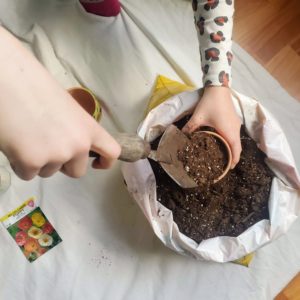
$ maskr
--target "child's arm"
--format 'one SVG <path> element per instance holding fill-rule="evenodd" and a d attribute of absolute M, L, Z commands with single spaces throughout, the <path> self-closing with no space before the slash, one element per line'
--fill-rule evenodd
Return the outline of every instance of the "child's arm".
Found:
<path fill-rule="evenodd" d="M 205 88 L 204 94 L 201 100 L 197 106 L 192 117 L 183 130 L 187 132 L 191 132 L 201 126 L 206 125 L 214 127 L 230 144 L 233 156 L 232 168 L 238 163 L 241 151 L 240 130 L 241 122 L 236 113 L 232 102 L 230 89 L 229 88 L 231 81 L 231 65 L 232 57 L 231 47 L 232 43 L 231 41 L 233 22 L 234 5 L 233 0 L 193 0 L 193 6 L 196 26 L 199 40 L 200 48 L 201 62 L 203 74 L 203 84 Z"/>
<path fill-rule="evenodd" d="M 90 149 L 97 152 L 101 155 L 101 160 L 93 162 L 95 168 L 108 168 L 120 154 L 120 147 L 113 138 L 86 113 L 73 99 L 51 76 L 35 58 L 23 47 L 20 42 L 0 26 L 0 149 L 8 158 L 12 167 L 18 176 L 26 180 L 30 179 L 37 175 L 47 177 L 60 170 L 69 176 L 76 177 L 82 176 L 86 171 L 88 160 L 88 153 Z"/>
<path fill-rule="evenodd" d="M 199 0 L 193 2 L 195 21 L 200 47 L 201 62 L 203 74 L 203 82 L 204 86 L 229 86 L 231 82 L 231 63 L 233 55 L 231 51 L 232 43 L 232 34 L 234 9 L 233 0 Z"/>

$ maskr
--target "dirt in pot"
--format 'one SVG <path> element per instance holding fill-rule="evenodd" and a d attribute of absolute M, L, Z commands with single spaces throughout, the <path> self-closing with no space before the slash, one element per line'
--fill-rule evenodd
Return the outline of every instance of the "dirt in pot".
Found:
<path fill-rule="evenodd" d="M 149 160 L 151 164 L 156 178 L 157 186 L 157 199 L 166 207 L 172 210 L 174 220 L 182 233 L 188 236 L 197 242 L 201 242 L 202 240 L 218 236 L 237 236 L 258 221 L 265 219 L 269 219 L 268 202 L 272 179 L 274 176 L 272 172 L 264 162 L 265 154 L 257 148 L 256 144 L 247 134 L 243 126 L 241 132 L 242 151 L 240 161 L 236 167 L 228 173 L 226 177 L 214 184 L 201 186 L 194 189 L 183 189 L 176 184 L 163 170 L 156 162 Z M 186 123 L 187 118 L 185 118 L 175 124 L 180 128 Z M 156 150 L 160 137 L 152 143 L 152 148 Z"/>
<path fill-rule="evenodd" d="M 178 159 L 183 162 L 184 167 L 188 175 L 199 185 L 203 185 L 212 184 L 215 180 L 221 176 L 226 167 L 228 161 L 227 156 L 228 156 L 226 148 L 224 144 L 216 137 L 204 132 L 200 134 L 196 132 L 191 134 L 189 138 L 189 143 L 185 146 L 183 150 L 178 152 Z"/>

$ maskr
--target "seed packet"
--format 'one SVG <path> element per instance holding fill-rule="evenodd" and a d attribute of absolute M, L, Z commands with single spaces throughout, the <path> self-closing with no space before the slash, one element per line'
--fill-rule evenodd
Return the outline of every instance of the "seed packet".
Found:
<path fill-rule="evenodd" d="M 36 206 L 35 198 L 30 198 L 17 208 L 1 218 L 0 220 L 21 250 L 29 262 L 32 262 L 60 243 L 62 240 L 47 218 L 42 211 L 40 207 Z"/>

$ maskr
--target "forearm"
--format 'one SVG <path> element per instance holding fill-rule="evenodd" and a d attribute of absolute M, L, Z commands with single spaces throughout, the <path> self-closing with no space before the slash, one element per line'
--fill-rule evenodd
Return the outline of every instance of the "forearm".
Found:
<path fill-rule="evenodd" d="M 0 99 L 1 109 L 3 112 L 7 107 L 11 108 L 9 102 L 14 101 L 32 98 L 31 103 L 34 102 L 43 103 L 43 98 L 36 98 L 31 96 L 35 93 L 34 88 L 31 83 L 39 82 L 39 86 L 43 86 L 45 95 L 49 90 L 50 85 L 53 92 L 57 92 L 61 97 L 62 90 L 55 80 L 31 53 L 23 46 L 21 42 L 5 29 L 0 26 L 0 81 L 1 95 Z M 23 97 L 16 97 L 17 93 L 23 95 Z M 17 91 L 16 89 L 11 87 L 17 87 Z M 44 105 L 45 109 L 48 105 Z M 2 123 L 0 119 L 0 126 Z"/>
<path fill-rule="evenodd" d="M 13 35 L 6 30 L 0 26 L 0 84 L 3 96 L 3 91 L 10 87 L 10 84 L 12 80 L 19 82 L 22 86 L 22 79 L 24 76 L 23 71 L 29 71 L 32 69 L 32 65 L 28 66 L 34 58 Z M 25 75 L 27 76 L 31 74 L 30 73 Z"/>
<path fill-rule="evenodd" d="M 18 56 L 18 54 L 23 47 L 21 43 L 10 33 L 0 25 L 0 63 L 2 70 L 4 65 L 8 59 L 14 59 L 17 54 Z"/>
<path fill-rule="evenodd" d="M 200 47 L 201 62 L 203 74 L 203 86 L 230 86 L 231 82 L 231 69 L 232 53 L 231 49 L 232 45 L 232 32 L 233 24 L 234 4 L 234 0 L 193 0 L 193 6 L 195 18 L 195 23 L 197 30 Z"/>

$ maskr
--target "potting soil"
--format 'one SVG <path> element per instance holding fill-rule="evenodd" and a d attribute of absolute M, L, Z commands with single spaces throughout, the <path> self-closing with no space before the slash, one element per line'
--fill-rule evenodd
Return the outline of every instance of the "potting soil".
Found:
<path fill-rule="evenodd" d="M 164 171 L 158 163 L 150 160 L 156 179 L 157 185 L 157 198 L 162 204 L 173 212 L 173 217 L 174 221 L 178 226 L 180 231 L 197 242 L 218 236 L 237 236 L 258 221 L 269 218 L 268 205 L 268 201 L 273 174 L 264 161 L 266 155 L 257 148 L 255 141 L 250 138 L 247 134 L 244 127 L 241 128 L 241 135 L 242 151 L 240 160 L 236 167 L 228 173 L 228 175 L 218 182 L 214 184 L 200 186 L 194 189 L 184 189 L 178 186 Z M 175 124 L 180 128 L 186 123 L 187 118 L 185 118 Z M 152 148 L 156 150 L 160 137 L 152 143 Z"/>

